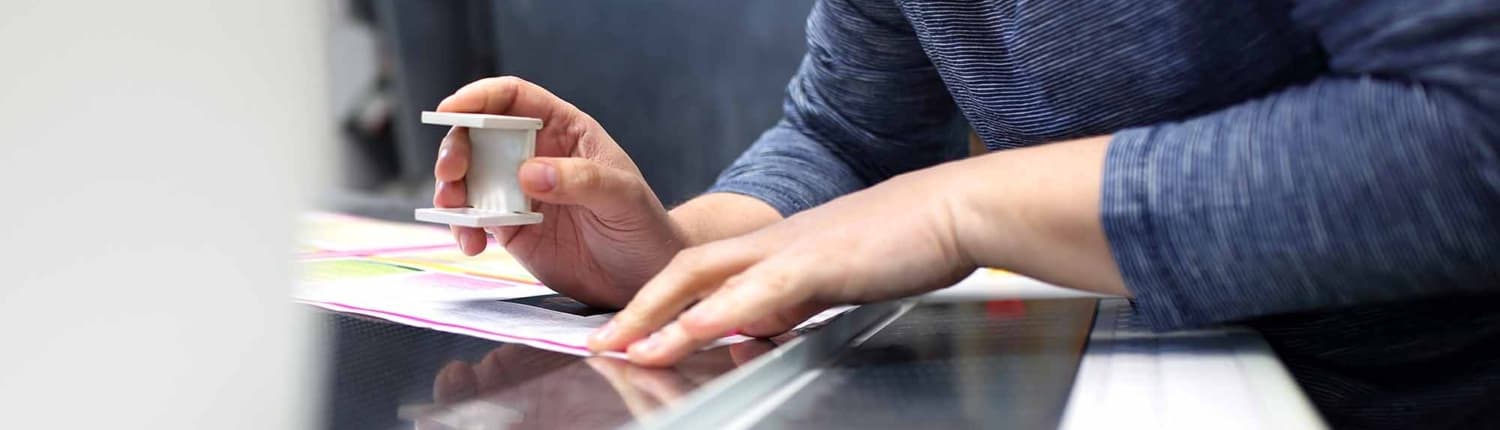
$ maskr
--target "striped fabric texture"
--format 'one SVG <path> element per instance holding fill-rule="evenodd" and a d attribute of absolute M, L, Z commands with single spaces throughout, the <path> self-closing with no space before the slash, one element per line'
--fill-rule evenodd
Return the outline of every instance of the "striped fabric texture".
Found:
<path fill-rule="evenodd" d="M 1102 218 L 1113 253 L 1141 312 L 1157 330 L 1240 322 L 1258 327 L 1282 354 L 1331 423 L 1341 428 L 1500 427 L 1500 243 L 1500 0 L 1246 1 L 1140 0 L 1089 1 L 889 1 L 826 0 L 817 5 L 808 19 L 808 52 L 787 90 L 783 119 L 724 172 L 711 191 L 749 194 L 790 215 L 897 175 L 965 155 L 964 136 L 971 128 L 991 150 L 1113 133 L 1104 172 Z"/>

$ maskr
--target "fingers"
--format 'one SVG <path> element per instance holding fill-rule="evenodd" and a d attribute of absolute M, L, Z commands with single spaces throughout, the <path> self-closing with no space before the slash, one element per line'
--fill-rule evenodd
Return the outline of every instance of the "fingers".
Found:
<path fill-rule="evenodd" d="M 627 351 L 628 357 L 634 362 L 646 365 L 668 365 L 680 360 L 704 345 L 738 328 L 769 317 L 807 301 L 811 295 L 813 280 L 804 275 L 811 273 L 805 262 L 782 258 L 775 258 L 756 264 L 679 316 L 676 321 L 667 325 L 645 340 L 631 345 Z"/>
<path fill-rule="evenodd" d="M 467 362 L 455 361 L 445 366 L 437 375 L 433 389 L 434 401 L 439 404 L 455 403 L 473 397 L 478 391 L 478 385 L 474 370 Z"/>
<path fill-rule="evenodd" d="M 513 76 L 505 76 L 478 80 L 462 87 L 438 104 L 437 111 L 444 112 L 483 113 L 533 117 L 542 119 L 548 125 L 571 109 L 571 105 L 539 86 Z"/>
<path fill-rule="evenodd" d="M 628 345 L 626 352 L 631 361 L 645 365 L 669 365 L 685 357 L 704 345 L 748 325 L 757 336 L 784 331 L 820 309 L 812 304 L 812 286 L 824 281 L 815 272 L 819 262 L 803 258 L 765 258 L 777 246 L 768 236 L 752 235 L 698 247 L 683 251 L 640 291 L 627 307 L 589 341 L 594 350 L 617 350 Z M 685 312 L 681 311 L 699 297 L 701 301 Z"/>
<path fill-rule="evenodd" d="M 608 218 L 626 218 L 639 215 L 654 202 L 654 197 L 643 178 L 630 172 L 606 166 L 592 160 L 581 158 L 567 158 L 537 157 L 525 162 L 518 171 L 518 178 L 523 191 L 531 198 L 547 203 L 582 206 L 600 216 Z"/>
<path fill-rule="evenodd" d="M 596 141 L 594 135 L 608 141 L 608 136 L 600 130 L 598 124 L 576 107 L 539 86 L 513 76 L 507 76 L 478 80 L 462 87 L 439 104 L 437 110 L 443 112 L 481 113 L 541 118 L 545 127 L 538 131 L 535 156 L 564 156 L 573 154 L 578 145 Z"/>
<path fill-rule="evenodd" d="M 487 240 L 485 232 L 480 228 L 456 226 L 449 226 L 460 249 L 465 254 L 471 256 L 479 254 L 486 248 Z M 434 195 L 434 206 L 439 207 L 463 207 L 466 199 L 466 184 L 460 180 L 453 182 L 438 182 Z"/>
<path fill-rule="evenodd" d="M 740 333 L 747 336 L 764 338 L 778 335 L 787 332 L 809 318 L 829 308 L 828 306 L 813 302 L 806 302 L 775 312 L 769 316 L 740 327 Z"/>
<path fill-rule="evenodd" d="M 740 366 L 774 349 L 777 345 L 769 340 L 761 339 L 754 339 L 734 344 L 729 346 L 728 350 L 732 361 L 736 366 Z"/>
<path fill-rule="evenodd" d="M 447 182 L 462 181 L 466 175 L 470 157 L 470 143 L 468 139 L 468 133 L 459 127 L 452 127 L 440 144 L 439 153 L 434 169 L 435 178 L 439 182 Z M 450 204 L 455 206 L 464 204 L 463 200 Z"/>
<path fill-rule="evenodd" d="M 482 229 L 470 227 L 450 226 L 461 251 L 468 256 L 474 256 L 479 254 L 486 249 L 488 240 L 485 233 Z"/>
<path fill-rule="evenodd" d="M 434 193 L 433 203 L 435 207 L 446 208 L 466 207 L 467 191 L 466 182 L 461 180 L 446 182 L 440 181 L 436 183 L 436 189 Z"/>
<path fill-rule="evenodd" d="M 746 246 L 737 246 L 737 240 L 728 240 L 680 251 L 658 275 L 646 283 L 625 308 L 589 338 L 589 348 L 595 351 L 619 351 L 660 328 L 711 288 L 716 287 L 726 276 L 742 271 L 766 251 Z M 727 334 L 728 329 L 714 337 Z"/>
<path fill-rule="evenodd" d="M 499 244 L 504 245 L 508 244 L 513 236 L 520 232 L 524 225 L 519 226 L 488 227 L 483 230 L 493 236 Z"/>
<path fill-rule="evenodd" d="M 631 384 L 654 397 L 660 404 L 671 404 L 681 399 L 691 388 L 688 381 L 680 374 L 673 370 L 636 367 L 627 367 L 625 374 Z"/>
<path fill-rule="evenodd" d="M 512 381 L 507 373 L 507 366 L 511 365 L 511 361 L 507 360 L 506 348 L 502 347 L 490 351 L 477 363 L 473 366 L 474 374 L 477 380 L 476 389 L 478 393 L 492 392 Z"/>
<path fill-rule="evenodd" d="M 467 205 L 467 193 L 466 184 L 463 180 L 467 171 L 469 155 L 469 144 L 466 133 L 460 132 L 460 128 L 455 127 L 450 130 L 441 143 L 438 159 L 434 168 L 436 183 L 433 200 L 434 207 L 443 208 L 463 207 Z M 471 227 L 449 226 L 460 249 L 464 254 L 474 256 L 485 250 L 487 239 L 483 230 Z"/>
<path fill-rule="evenodd" d="M 620 396 L 625 405 L 634 416 L 644 416 L 659 409 L 662 404 L 678 400 L 689 388 L 681 375 L 661 369 L 647 369 L 633 366 L 623 360 L 601 357 L 591 357 L 584 362 L 605 378 Z"/>

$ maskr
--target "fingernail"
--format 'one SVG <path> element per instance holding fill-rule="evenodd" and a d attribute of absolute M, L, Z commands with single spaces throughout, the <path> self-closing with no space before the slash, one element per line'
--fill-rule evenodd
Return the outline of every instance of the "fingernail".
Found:
<path fill-rule="evenodd" d="M 461 249 L 466 252 L 470 246 L 469 245 L 470 240 L 469 235 L 465 234 L 459 234 L 458 239 L 459 245 Z"/>
<path fill-rule="evenodd" d="M 532 161 L 524 163 L 521 167 L 519 173 L 522 182 L 527 182 L 533 184 L 533 188 L 537 191 L 545 192 L 550 191 L 556 187 L 558 181 L 556 169 L 552 166 L 545 163 Z"/>
<path fill-rule="evenodd" d="M 607 341 L 614 335 L 615 325 L 613 321 L 609 321 L 594 332 L 590 337 L 593 342 L 602 342 Z"/>

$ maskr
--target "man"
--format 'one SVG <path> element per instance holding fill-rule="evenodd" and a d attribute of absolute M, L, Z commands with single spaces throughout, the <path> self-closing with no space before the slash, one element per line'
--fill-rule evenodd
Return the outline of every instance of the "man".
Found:
<path fill-rule="evenodd" d="M 808 53 L 788 88 L 784 118 L 725 172 L 710 192 L 667 212 L 627 156 L 595 120 L 544 90 L 513 77 L 476 81 L 442 102 L 438 110 L 542 117 L 537 153 L 517 174 L 547 222 L 490 232 L 550 287 L 590 304 L 626 308 L 590 341 L 597 350 L 625 350 L 633 361 L 664 366 L 727 332 L 773 335 L 829 305 L 891 299 L 944 287 L 979 266 L 1003 267 L 1060 285 L 1133 297 L 1148 323 L 1161 330 L 1246 322 L 1265 332 L 1331 421 L 1340 426 L 1460 426 L 1493 421 L 1486 395 L 1496 384 L 1500 318 L 1493 310 L 1500 272 L 1500 2 L 1276 1 L 944 2 L 827 0 L 815 6 L 808 23 Z M 438 206 L 463 206 L 468 147 L 460 132 L 444 140 L 436 169 Z M 971 128 L 994 153 L 965 160 L 962 135 Z M 465 253 L 483 251 L 485 231 L 454 230 Z"/>

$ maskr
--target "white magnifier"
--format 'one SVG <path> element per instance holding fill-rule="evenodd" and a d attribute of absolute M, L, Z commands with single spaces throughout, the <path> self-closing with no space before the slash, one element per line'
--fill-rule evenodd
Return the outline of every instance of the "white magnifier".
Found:
<path fill-rule="evenodd" d="M 543 214 L 530 211 L 529 200 L 520 189 L 517 172 L 522 162 L 534 156 L 536 131 L 543 127 L 541 119 L 522 117 L 481 114 L 434 112 L 422 112 L 422 123 L 465 127 L 470 143 L 470 160 L 466 178 L 468 208 L 424 208 L 415 210 L 415 218 L 421 221 L 471 227 L 490 227 L 541 223 Z"/>

